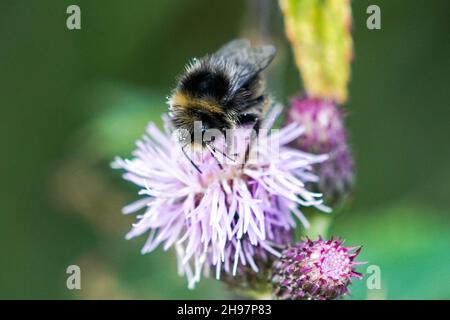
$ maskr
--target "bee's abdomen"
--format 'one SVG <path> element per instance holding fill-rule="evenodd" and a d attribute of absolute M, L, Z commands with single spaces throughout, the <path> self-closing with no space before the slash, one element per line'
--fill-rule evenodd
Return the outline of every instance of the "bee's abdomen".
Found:
<path fill-rule="evenodd" d="M 180 90 L 184 93 L 193 97 L 200 98 L 206 97 L 215 99 L 215 100 L 219 101 L 225 96 L 228 91 L 229 87 L 229 82 L 225 75 L 220 71 L 211 69 L 211 70 L 206 69 L 206 70 L 201 69 L 192 72 L 186 75 L 180 82 Z"/>

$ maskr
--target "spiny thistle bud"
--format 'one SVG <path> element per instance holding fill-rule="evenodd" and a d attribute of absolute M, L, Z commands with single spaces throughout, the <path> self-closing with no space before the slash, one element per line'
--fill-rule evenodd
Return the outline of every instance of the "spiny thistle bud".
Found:
<path fill-rule="evenodd" d="M 352 277 L 360 278 L 363 276 L 354 270 L 354 266 L 361 263 L 353 261 L 360 251 L 361 247 L 357 247 L 347 248 L 342 246 L 343 241 L 331 239 L 327 241 L 320 238 L 315 241 L 308 239 L 288 248 L 283 251 L 281 258 L 274 263 L 272 280 L 273 290 L 273 294 L 275 298 L 287 300 L 324 300 L 337 299 L 348 293 L 348 287 L 351 282 Z"/>
<path fill-rule="evenodd" d="M 335 103 L 329 100 L 324 100 L 317 98 L 293 98 L 287 117 L 287 123 L 296 122 L 305 128 L 305 133 L 294 142 L 294 146 L 305 151 L 318 154 L 327 154 L 330 158 L 323 163 L 314 166 L 314 170 L 320 179 L 319 184 L 315 186 L 323 195 L 328 205 L 335 205 L 347 195 L 352 190 L 354 179 L 354 171 L 353 158 L 347 142 L 347 137 L 342 114 Z"/>

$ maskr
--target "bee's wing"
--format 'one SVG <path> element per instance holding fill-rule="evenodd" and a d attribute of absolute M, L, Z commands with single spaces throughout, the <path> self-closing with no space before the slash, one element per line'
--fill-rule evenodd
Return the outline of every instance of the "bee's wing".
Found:
<path fill-rule="evenodd" d="M 251 47 L 250 43 L 248 40 L 244 39 L 236 39 L 229 42 L 224 45 L 215 53 L 216 55 L 221 56 L 228 59 L 229 58 L 231 59 L 238 58 L 239 51 L 246 50 L 250 49 Z"/>
<path fill-rule="evenodd" d="M 230 88 L 225 100 L 232 98 L 237 91 L 248 82 L 248 81 L 267 67 L 273 59 L 276 53 L 276 50 L 274 46 L 268 45 L 252 48 L 249 41 L 244 39 L 238 39 L 230 42 L 225 45 L 216 52 L 215 55 L 219 56 L 228 61 L 234 63 L 235 67 L 233 71 Z"/>

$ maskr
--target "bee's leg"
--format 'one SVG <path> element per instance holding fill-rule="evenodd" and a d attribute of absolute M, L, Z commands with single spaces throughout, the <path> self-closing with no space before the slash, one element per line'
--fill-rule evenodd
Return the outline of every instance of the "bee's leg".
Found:
<path fill-rule="evenodd" d="M 217 152 L 221 154 L 224 157 L 233 162 L 237 161 L 236 160 L 236 158 L 233 159 L 233 158 L 229 156 L 229 152 L 230 150 L 231 144 L 228 143 L 226 133 L 224 130 L 223 132 L 222 132 L 225 139 L 226 147 L 226 152 L 222 150 L 220 150 L 220 147 L 216 148 L 212 142 L 215 140 L 213 140 L 208 142 L 204 142 L 205 146 L 209 146 L 214 154 L 215 156 L 216 152 Z M 236 153 L 232 155 L 235 157 L 238 155 L 237 153 Z"/>
<path fill-rule="evenodd" d="M 219 150 L 212 146 L 214 152 L 218 152 L 224 157 L 234 162 L 236 161 L 236 157 L 235 159 L 231 158 L 229 154 L 228 153 L 221 150 Z M 237 152 L 236 154 L 233 154 L 233 156 L 237 156 Z M 227 146 L 227 151 L 228 149 L 228 144 Z"/>
<path fill-rule="evenodd" d="M 195 169 L 201 174 L 202 174 L 202 171 L 200 169 L 188 155 L 186 152 L 185 147 L 188 145 L 185 145 L 181 147 L 182 151 L 184 155 L 190 162 Z"/>
<path fill-rule="evenodd" d="M 251 147 L 254 141 L 257 137 L 259 133 L 260 127 L 260 122 L 259 118 L 256 118 L 255 116 L 255 118 L 252 129 L 250 140 L 247 145 L 243 162 L 242 167 L 246 164 L 249 158 L 250 152 Z"/>
<path fill-rule="evenodd" d="M 212 156 L 216 161 L 220 169 L 223 170 L 223 166 L 222 165 L 215 155 L 215 153 L 216 149 L 208 143 L 207 142 L 206 146 L 210 152 L 210 153 Z"/>

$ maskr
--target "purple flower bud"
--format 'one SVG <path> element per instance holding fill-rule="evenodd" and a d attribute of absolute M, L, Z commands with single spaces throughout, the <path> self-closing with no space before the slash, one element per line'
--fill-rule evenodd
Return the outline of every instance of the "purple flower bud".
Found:
<path fill-rule="evenodd" d="M 355 257 L 359 254 L 361 247 L 357 247 L 347 248 L 342 246 L 343 241 L 331 239 L 327 241 L 320 238 L 315 241 L 307 239 L 285 249 L 282 254 L 281 258 L 274 263 L 272 280 L 273 290 L 273 295 L 279 299 L 306 300 L 304 299 L 321 300 L 337 299 L 348 293 L 348 287 L 351 282 L 351 277 L 362 278 L 362 275 L 354 270 L 354 266 L 361 263 L 354 262 Z"/>
<path fill-rule="evenodd" d="M 305 128 L 305 133 L 294 142 L 294 146 L 305 151 L 318 154 L 328 154 L 329 159 L 323 163 L 314 166 L 314 170 L 318 175 L 320 179 L 319 184 L 315 186 L 319 191 L 323 193 L 327 204 L 332 205 L 336 204 L 341 200 L 351 191 L 354 181 L 354 169 L 353 158 L 347 142 L 347 137 L 342 113 L 334 102 L 317 98 L 293 98 L 287 117 L 288 124 L 294 122 L 299 124 Z"/>

